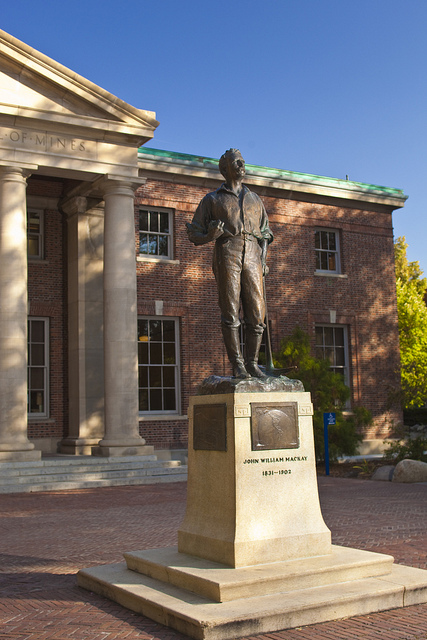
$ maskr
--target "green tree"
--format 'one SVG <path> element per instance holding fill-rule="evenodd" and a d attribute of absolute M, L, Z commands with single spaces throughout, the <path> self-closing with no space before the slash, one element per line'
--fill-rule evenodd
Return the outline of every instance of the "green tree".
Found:
<path fill-rule="evenodd" d="M 370 423 L 371 419 L 370 412 L 361 407 L 353 409 L 351 414 L 344 416 L 343 411 L 350 394 L 350 390 L 345 384 L 342 376 L 331 370 L 329 361 L 313 357 L 311 353 L 309 336 L 298 325 L 291 335 L 282 340 L 279 351 L 274 355 L 274 364 L 279 368 L 286 368 L 295 367 L 295 370 L 288 374 L 289 377 L 299 379 L 303 383 L 305 390 L 310 392 L 314 408 L 314 416 L 313 420 L 316 454 L 317 461 L 324 461 L 323 412 L 336 412 L 336 425 L 329 427 L 329 451 L 331 460 L 335 460 L 341 455 L 356 455 L 358 445 L 362 438 L 359 432 L 362 427 Z"/>
<path fill-rule="evenodd" d="M 398 237 L 395 243 L 396 286 L 400 347 L 401 369 L 402 403 L 404 408 L 414 408 L 424 406 L 427 401 L 427 307 L 425 301 L 427 286 L 427 279 L 423 277 L 423 272 L 420 268 L 418 261 L 409 262 L 406 255 L 407 245 L 404 237 Z"/>

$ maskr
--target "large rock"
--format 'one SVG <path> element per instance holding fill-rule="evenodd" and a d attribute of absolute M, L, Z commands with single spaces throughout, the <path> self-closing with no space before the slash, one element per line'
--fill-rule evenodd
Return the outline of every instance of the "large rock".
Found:
<path fill-rule="evenodd" d="M 377 481 L 392 481 L 393 475 L 394 475 L 395 467 L 391 465 L 385 465 L 387 466 L 378 467 L 373 474 L 371 479 Z"/>
<path fill-rule="evenodd" d="M 422 482 L 427 482 L 427 463 L 414 460 L 407 459 L 397 463 L 392 480 L 394 482 L 411 483 Z"/>

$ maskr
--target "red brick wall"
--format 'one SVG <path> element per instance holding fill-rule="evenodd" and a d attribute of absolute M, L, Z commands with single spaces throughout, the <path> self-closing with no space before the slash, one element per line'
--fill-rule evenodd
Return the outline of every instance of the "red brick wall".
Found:
<path fill-rule="evenodd" d="M 156 449 L 188 449 L 188 420 L 149 420 L 140 422 L 139 429 L 140 434 L 146 441 L 147 445 L 154 445 Z"/>
<path fill-rule="evenodd" d="M 64 242 L 64 224 L 62 216 L 58 211 L 44 210 L 44 260 L 29 260 L 28 273 L 29 316 L 49 317 L 50 333 L 50 419 L 29 418 L 28 438 L 54 437 L 61 438 L 67 434 L 68 423 L 67 362 L 67 338 L 66 323 L 67 295 Z M 63 184 L 59 181 L 37 180 L 29 179 L 27 194 L 54 198 L 61 196 Z"/>
<path fill-rule="evenodd" d="M 329 309 L 337 310 L 337 323 L 348 326 L 352 403 L 367 406 L 374 415 L 374 425 L 364 434 L 365 438 L 385 438 L 393 423 L 401 420 L 401 411 L 390 403 L 390 393 L 399 383 L 399 360 L 391 214 L 379 206 L 366 210 L 345 203 L 305 202 L 263 190 L 259 192 L 265 203 L 275 238 L 269 252 L 270 273 L 267 279 L 269 314 L 272 325 L 273 349 L 277 349 L 281 338 L 289 334 L 297 323 L 314 336 L 314 323 L 329 323 Z M 138 190 L 135 201 L 135 242 L 138 247 L 138 209 L 140 205 L 174 209 L 174 261 L 161 263 L 137 261 L 138 315 L 155 315 L 155 300 L 163 300 L 163 315 L 180 318 L 181 415 L 186 415 L 190 395 L 194 394 L 200 381 L 211 374 L 228 375 L 232 372 L 222 343 L 216 287 L 211 266 L 213 244 L 195 248 L 188 240 L 184 224 L 190 221 L 201 198 L 213 188 L 150 179 Z M 49 316 L 51 325 L 50 360 L 50 420 L 30 420 L 28 437 L 67 436 L 67 322 L 66 249 L 64 220 L 58 211 L 45 211 L 45 261 L 29 263 L 29 286 L 30 316 Z M 314 229 L 317 225 L 339 230 L 343 278 L 315 276 Z M 141 420 L 140 433 L 150 444 L 160 448 L 183 448 L 187 442 L 187 420 L 172 417 L 164 420 Z M 59 197 L 63 189 L 61 181 L 29 179 L 28 194 Z"/>
<path fill-rule="evenodd" d="M 277 349 L 281 338 L 291 333 L 297 323 L 314 336 L 314 323 L 330 324 L 329 309 L 336 309 L 338 323 L 348 327 L 352 404 L 368 407 L 374 415 L 374 424 L 364 434 L 364 438 L 385 438 L 393 424 L 402 420 L 399 408 L 391 403 L 390 394 L 399 384 L 399 359 L 391 214 L 379 206 L 371 210 L 326 204 L 300 201 L 274 197 L 271 193 L 259 192 L 265 204 L 275 238 L 269 253 L 270 273 L 267 280 L 269 313 L 272 324 L 273 349 Z M 175 258 L 180 264 L 138 263 L 138 278 L 139 314 L 154 315 L 154 300 L 163 300 L 164 314 L 179 317 L 181 322 L 182 414 L 186 413 L 189 397 L 203 378 L 213 373 L 220 375 L 231 374 L 221 339 L 216 289 L 211 267 L 212 244 L 195 248 L 187 239 L 185 223 L 190 221 L 200 200 L 211 188 L 182 185 L 171 182 L 150 179 L 139 190 L 135 201 L 136 230 L 138 206 L 143 205 L 171 208 L 175 211 Z M 343 278 L 315 275 L 314 229 L 318 226 L 339 230 Z M 168 446 L 167 423 L 156 423 L 157 435 L 151 434 L 157 446 Z M 148 434 L 146 425 L 141 425 L 141 434 Z M 182 435 L 188 425 L 181 423 Z"/>

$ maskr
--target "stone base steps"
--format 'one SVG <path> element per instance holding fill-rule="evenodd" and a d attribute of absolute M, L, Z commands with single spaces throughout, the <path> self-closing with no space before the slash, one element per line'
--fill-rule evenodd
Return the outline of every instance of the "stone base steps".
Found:
<path fill-rule="evenodd" d="M 187 480 L 187 466 L 182 464 L 179 460 L 158 460 L 156 455 L 112 457 L 73 456 L 59 455 L 32 462 L 0 462 L 0 493 L 16 493 L 93 488 L 98 487 L 151 484 L 165 482 L 178 482 Z"/>
<path fill-rule="evenodd" d="M 392 564 L 393 557 L 342 547 L 333 547 L 330 555 L 250 566 L 236 569 L 177 552 L 177 548 L 140 551 L 125 554 L 126 562 L 99 566 L 80 570 L 77 576 L 79 586 L 108 598 L 137 613 L 148 617 L 196 640 L 228 640 L 300 627 L 307 625 L 413 605 L 427 602 L 427 571 L 420 569 Z"/>

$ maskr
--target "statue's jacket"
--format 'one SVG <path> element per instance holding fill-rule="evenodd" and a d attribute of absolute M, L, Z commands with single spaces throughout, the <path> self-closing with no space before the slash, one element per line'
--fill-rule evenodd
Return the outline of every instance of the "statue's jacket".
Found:
<path fill-rule="evenodd" d="M 271 242 L 273 238 L 264 206 L 259 196 L 243 185 L 238 196 L 224 184 L 217 190 L 206 195 L 201 201 L 194 215 L 192 223 L 187 225 L 188 238 L 196 245 L 204 244 L 209 241 L 208 229 L 211 222 L 220 221 L 224 223 L 224 233 L 216 240 L 212 258 L 212 266 L 218 288 L 222 325 L 234 330 L 240 326 L 239 313 L 241 292 L 246 326 L 251 332 L 261 336 L 264 328 L 265 304 L 264 306 L 262 255 L 261 242 Z"/>
<path fill-rule="evenodd" d="M 215 221 L 222 221 L 224 225 L 224 235 L 219 238 L 220 241 L 233 236 L 249 235 L 259 240 L 266 240 L 270 243 L 273 239 L 264 205 L 258 195 L 243 185 L 239 196 L 229 189 L 226 184 L 222 184 L 217 190 L 206 195 L 199 204 L 193 218 L 192 223 L 187 225 L 189 239 L 195 244 L 203 244 L 203 237 L 207 235 L 210 222 Z"/>

